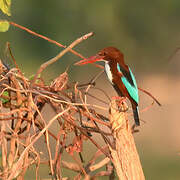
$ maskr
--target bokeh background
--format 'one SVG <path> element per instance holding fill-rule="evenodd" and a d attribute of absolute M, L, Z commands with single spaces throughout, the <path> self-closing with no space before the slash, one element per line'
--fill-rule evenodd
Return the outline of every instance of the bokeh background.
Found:
<path fill-rule="evenodd" d="M 147 1 L 141 0 L 137 1 L 119 0 L 92 0 L 88 1 L 82 0 L 60 0 L 47 1 L 41 0 L 29 0 L 27 1 L 20 0 L 12 2 L 12 15 L 9 19 L 28 28 L 57 41 L 65 45 L 69 45 L 74 40 L 82 35 L 92 31 L 96 35 L 74 48 L 83 55 L 87 57 L 94 54 L 102 48 L 109 46 L 113 46 L 117 47 L 124 53 L 126 62 L 130 65 L 134 72 L 139 86 L 151 92 L 162 103 L 162 107 L 154 105 L 147 111 L 139 113 L 142 121 L 139 133 L 135 134 L 135 138 L 146 178 L 153 179 L 175 180 L 180 178 L 180 158 L 179 154 L 180 148 L 180 94 L 180 53 L 178 49 L 180 46 L 180 0 L 165 0 Z M 6 42 L 9 41 L 11 45 L 13 53 L 19 65 L 27 76 L 35 73 L 40 64 L 55 56 L 62 49 L 46 41 L 33 36 L 12 26 L 8 32 L 0 34 L 0 58 L 6 60 L 4 52 Z M 46 79 L 47 83 L 56 77 L 65 70 L 68 65 L 79 60 L 75 55 L 68 53 L 56 63 L 47 68 L 43 75 Z M 74 81 L 85 82 L 93 77 L 100 70 L 90 65 L 81 67 L 70 66 L 70 81 Z M 116 95 L 103 74 L 102 76 L 97 82 L 97 86 L 105 89 L 108 94 Z M 140 109 L 141 111 L 152 103 L 152 100 L 144 94 L 140 92 Z M 5 17 L 1 12 L 0 14 L 1 18 Z M 30 174 L 27 179 L 30 179 Z"/>

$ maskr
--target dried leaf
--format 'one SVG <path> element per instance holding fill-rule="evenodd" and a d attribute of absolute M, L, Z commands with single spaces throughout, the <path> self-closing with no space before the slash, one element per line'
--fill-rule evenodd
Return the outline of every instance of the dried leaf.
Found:
<path fill-rule="evenodd" d="M 68 76 L 67 72 L 63 72 L 65 73 L 59 74 L 61 75 L 54 80 L 53 81 L 50 86 L 54 91 L 59 92 L 57 91 L 61 91 L 65 89 L 66 89 L 68 80 Z"/>
<path fill-rule="evenodd" d="M 78 135 L 80 136 L 76 136 L 73 140 L 73 144 L 69 145 L 66 149 L 67 152 L 71 155 L 75 154 L 73 153 L 75 152 L 79 152 L 77 153 L 82 152 L 83 139 L 85 139 L 83 137 L 85 136 Z"/>

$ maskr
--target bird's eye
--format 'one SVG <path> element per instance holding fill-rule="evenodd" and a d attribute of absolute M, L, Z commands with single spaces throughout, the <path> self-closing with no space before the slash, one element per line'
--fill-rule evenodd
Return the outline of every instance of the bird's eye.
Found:
<path fill-rule="evenodd" d="M 99 55 L 104 56 L 106 56 L 106 52 L 103 52 L 99 53 Z"/>
<path fill-rule="evenodd" d="M 105 52 L 101 52 L 97 54 L 101 56 L 106 56 L 108 54 Z"/>

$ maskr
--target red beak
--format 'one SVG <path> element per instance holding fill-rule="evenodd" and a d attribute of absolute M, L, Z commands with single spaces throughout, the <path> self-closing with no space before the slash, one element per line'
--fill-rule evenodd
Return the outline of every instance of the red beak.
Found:
<path fill-rule="evenodd" d="M 101 61 L 104 57 L 105 56 L 96 55 L 94 56 L 92 56 L 86 59 L 80 61 L 74 64 L 77 65 L 84 65 L 89 63 L 93 63 L 97 61 Z"/>

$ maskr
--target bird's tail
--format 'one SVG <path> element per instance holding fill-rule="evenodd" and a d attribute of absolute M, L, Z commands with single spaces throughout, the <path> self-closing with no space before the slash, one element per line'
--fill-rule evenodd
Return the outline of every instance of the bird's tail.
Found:
<path fill-rule="evenodd" d="M 136 126 L 140 126 L 139 115 L 139 113 L 138 106 L 134 107 L 133 108 L 133 113 Z"/>

